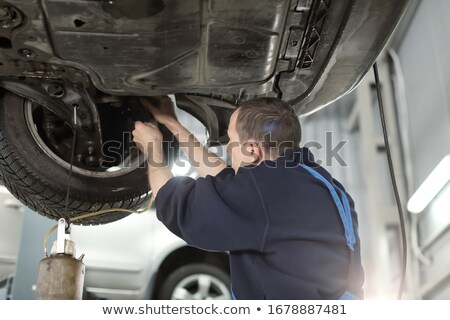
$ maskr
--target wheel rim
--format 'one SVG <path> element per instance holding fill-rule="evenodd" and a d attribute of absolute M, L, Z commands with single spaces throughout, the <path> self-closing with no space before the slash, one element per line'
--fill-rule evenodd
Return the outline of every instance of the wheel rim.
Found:
<path fill-rule="evenodd" d="M 93 171 L 81 168 L 74 165 L 72 169 L 75 173 L 85 176 L 100 178 L 111 178 L 125 175 L 141 167 L 145 160 L 141 153 L 137 158 L 130 159 L 130 157 L 125 158 L 121 164 L 104 171 Z M 33 102 L 26 99 L 24 107 L 26 124 L 34 140 L 39 147 L 45 154 L 59 165 L 68 170 L 70 169 L 70 163 L 59 156 L 45 143 L 37 129 L 37 125 L 34 120 L 33 115 Z"/>
<path fill-rule="evenodd" d="M 231 300 L 231 294 L 226 284 L 218 278 L 208 274 L 195 274 L 187 277 L 180 281 L 175 287 L 171 296 L 171 300 Z"/>

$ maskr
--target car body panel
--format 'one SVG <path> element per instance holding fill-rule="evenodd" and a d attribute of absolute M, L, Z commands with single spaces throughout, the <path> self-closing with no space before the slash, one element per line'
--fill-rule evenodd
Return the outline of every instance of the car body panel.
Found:
<path fill-rule="evenodd" d="M 400 18 L 408 0 L 300 0 L 294 1 L 272 0 L 239 1 L 161 0 L 70 1 L 52 0 L 34 1 L 12 0 L 7 2 L 17 10 L 16 26 L 9 26 L 0 33 L 4 48 L 0 53 L 5 62 L 0 71 L 0 77 L 21 76 L 28 78 L 63 79 L 88 86 L 92 83 L 100 91 L 114 95 L 154 95 L 172 93 L 211 96 L 234 104 L 258 96 L 277 96 L 293 104 L 299 114 L 309 113 L 335 100 L 352 89 L 374 62 Z"/>
<path fill-rule="evenodd" d="M 314 84 L 306 92 L 299 96 L 290 98 L 284 96 L 291 104 L 295 106 L 299 114 L 308 115 L 328 105 L 347 94 L 357 86 L 374 63 L 393 32 L 404 12 L 409 2 L 408 0 L 391 0 L 385 1 L 372 0 L 368 1 L 353 1 L 347 22 L 342 27 L 341 35 L 335 39 L 332 46 L 335 47 L 329 53 L 321 70 L 314 71 L 315 74 L 320 74 L 320 78 L 316 76 Z"/>

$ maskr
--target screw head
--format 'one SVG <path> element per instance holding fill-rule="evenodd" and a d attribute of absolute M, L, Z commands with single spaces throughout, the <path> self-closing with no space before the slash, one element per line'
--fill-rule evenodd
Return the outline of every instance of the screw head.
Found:
<path fill-rule="evenodd" d="M 47 93 L 48 91 L 49 95 L 55 98 L 60 98 L 64 96 L 65 92 L 63 87 L 57 84 L 53 85 L 50 85 L 47 89 Z"/>
<path fill-rule="evenodd" d="M 30 49 L 24 48 L 18 50 L 18 53 L 27 58 L 33 58 L 35 56 L 34 52 Z"/>

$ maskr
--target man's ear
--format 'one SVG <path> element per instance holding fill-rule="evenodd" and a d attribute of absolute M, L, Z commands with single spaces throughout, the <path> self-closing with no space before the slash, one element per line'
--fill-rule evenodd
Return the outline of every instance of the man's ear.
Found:
<path fill-rule="evenodd" d="M 263 159 L 264 161 L 264 151 L 260 143 L 254 142 L 256 141 L 251 141 L 250 144 L 250 148 L 251 155 L 253 159 L 252 163 L 255 164 L 259 164 Z"/>

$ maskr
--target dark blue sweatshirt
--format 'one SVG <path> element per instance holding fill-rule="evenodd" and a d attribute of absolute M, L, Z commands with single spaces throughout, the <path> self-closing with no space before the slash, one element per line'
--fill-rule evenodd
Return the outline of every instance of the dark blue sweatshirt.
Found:
<path fill-rule="evenodd" d="M 275 161 L 265 161 L 257 166 L 240 168 L 236 174 L 231 168 L 225 169 L 215 177 L 209 176 L 195 180 L 187 177 L 176 177 L 169 180 L 160 190 L 156 198 L 157 216 L 173 233 L 183 239 L 190 245 L 209 251 L 228 251 L 230 255 L 232 287 L 237 299 L 338 299 L 346 290 L 361 298 L 364 275 L 361 263 L 359 238 L 357 232 L 358 223 L 353 200 L 348 196 L 356 239 L 355 251 L 351 251 L 346 244 L 343 225 L 334 201 L 324 183 L 316 179 L 304 169 L 297 167 L 301 163 L 313 168 L 328 180 L 344 190 L 341 184 L 315 162 L 312 154 L 305 147 L 288 151 Z"/>

